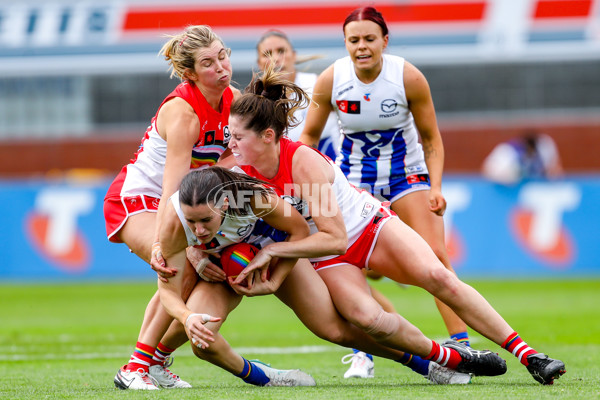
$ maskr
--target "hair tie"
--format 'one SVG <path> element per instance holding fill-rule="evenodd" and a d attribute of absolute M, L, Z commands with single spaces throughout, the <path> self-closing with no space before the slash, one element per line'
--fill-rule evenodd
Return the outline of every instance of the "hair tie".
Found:
<path fill-rule="evenodd" d="M 264 97 L 266 97 L 268 93 L 266 90 L 263 90 L 260 95 Z"/>
<path fill-rule="evenodd" d="M 183 42 L 186 40 L 187 36 L 187 34 L 184 34 L 184 35 L 180 42 L 179 41 L 179 46 L 182 46 Z"/>

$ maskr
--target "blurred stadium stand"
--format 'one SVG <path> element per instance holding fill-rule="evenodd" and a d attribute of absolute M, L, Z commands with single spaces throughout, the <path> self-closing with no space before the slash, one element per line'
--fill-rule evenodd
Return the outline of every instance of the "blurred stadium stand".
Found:
<path fill-rule="evenodd" d="M 345 53 L 341 28 L 344 17 L 359 4 L 340 0 L 279 2 L 274 0 L 244 1 L 129 0 L 117 1 L 0 1 L 0 176 L 23 176 L 73 168 L 95 168 L 114 173 L 132 156 L 156 108 L 178 82 L 169 78 L 166 64 L 157 54 L 168 33 L 176 33 L 188 24 L 210 24 L 232 49 L 235 85 L 243 89 L 255 68 L 255 42 L 269 28 L 286 30 L 300 55 L 324 55 L 299 68 L 318 72 Z M 546 132 L 558 143 L 566 172 L 600 171 L 600 159 L 587 149 L 600 148 L 600 0 L 470 0 L 460 1 L 432 0 L 428 1 L 374 1 L 374 5 L 382 11 L 390 27 L 390 53 L 400 55 L 417 65 L 429 79 L 447 151 L 446 167 L 449 172 L 477 172 L 485 155 L 499 142 L 532 128 Z"/>
<path fill-rule="evenodd" d="M 278 28 L 291 37 L 300 56 L 324 55 L 299 68 L 319 72 L 336 59 L 346 55 L 341 26 L 346 14 L 363 3 L 340 0 L 283 1 L 277 0 L 84 0 L 0 0 L 0 206 L 5 210 L 1 237 L 5 258 L 0 265 L 0 281 L 156 279 L 145 263 L 130 254 L 127 247 L 107 243 L 102 215 L 103 198 L 114 175 L 132 157 L 158 105 L 178 82 L 168 78 L 166 62 L 156 55 L 166 39 L 161 35 L 180 32 L 187 24 L 210 24 L 232 49 L 235 85 L 243 89 L 256 66 L 255 42 L 267 29 Z M 461 276 L 510 278 L 600 276 L 597 253 L 600 219 L 594 212 L 600 193 L 600 99 L 600 0 L 392 0 L 371 2 L 383 13 L 390 28 L 390 53 L 403 56 L 423 70 L 431 86 L 446 149 L 444 192 L 449 204 L 444 217 L 447 244 L 452 263 Z M 476 176 L 484 158 L 496 144 L 534 128 L 555 138 L 568 177 L 554 181 L 525 182 L 507 188 Z"/>

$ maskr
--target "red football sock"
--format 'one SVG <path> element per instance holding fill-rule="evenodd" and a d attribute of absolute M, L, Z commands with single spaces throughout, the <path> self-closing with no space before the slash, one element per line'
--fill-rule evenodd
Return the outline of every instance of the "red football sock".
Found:
<path fill-rule="evenodd" d="M 509 335 L 507 339 L 502 343 L 501 347 L 507 350 L 517 357 L 518 359 L 523 365 L 528 366 L 527 356 L 538 353 L 535 349 L 531 348 L 528 344 L 521 339 L 517 332 L 513 332 L 513 333 Z"/>
<path fill-rule="evenodd" d="M 432 350 L 428 356 L 423 358 L 430 360 L 439 364 L 439 365 L 447 367 L 451 369 L 456 369 L 458 365 L 462 360 L 462 358 L 456 350 L 440 346 L 437 342 L 432 341 Z"/>
<path fill-rule="evenodd" d="M 135 349 L 130 359 L 126 369 L 132 371 L 142 369 L 147 372 L 149 368 L 152 364 L 152 358 L 154 354 L 155 348 L 137 341 Z"/>
<path fill-rule="evenodd" d="M 167 347 L 161 343 L 159 343 L 154 354 L 152 365 L 159 364 L 164 364 L 166 358 L 172 354 L 175 350 L 168 347 Z"/>

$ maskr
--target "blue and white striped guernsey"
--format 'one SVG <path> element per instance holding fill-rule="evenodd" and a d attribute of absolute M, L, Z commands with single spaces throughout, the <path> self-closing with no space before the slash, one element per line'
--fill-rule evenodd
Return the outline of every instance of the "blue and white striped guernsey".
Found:
<path fill-rule="evenodd" d="M 366 85 L 357 78 L 350 57 L 345 57 L 336 61 L 334 65 L 334 78 L 332 92 L 332 104 L 337 113 L 343 135 L 341 151 L 336 161 L 352 185 L 364 188 L 374 194 L 389 186 L 396 181 L 404 180 L 407 175 L 428 173 L 421 145 L 418 140 L 418 132 L 408 107 L 403 80 L 404 59 L 396 56 L 384 54 L 382 71 L 375 81 Z"/>

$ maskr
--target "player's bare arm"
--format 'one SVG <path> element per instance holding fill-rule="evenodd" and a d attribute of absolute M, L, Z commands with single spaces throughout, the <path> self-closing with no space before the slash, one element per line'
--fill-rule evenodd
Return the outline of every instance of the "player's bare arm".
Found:
<path fill-rule="evenodd" d="M 267 198 L 262 200 L 260 205 L 254 202 L 253 207 L 254 213 L 268 224 L 274 228 L 288 233 L 288 240 L 284 242 L 273 243 L 260 250 L 249 264 L 234 281 L 238 285 L 245 280 L 257 269 L 261 269 L 261 281 L 257 283 L 267 282 L 267 271 L 274 258 L 279 258 L 276 268 L 271 269 L 269 287 L 261 288 L 255 288 L 256 282 L 248 282 L 247 287 L 237 293 L 248 295 L 253 294 L 267 294 L 274 293 L 285 279 L 297 261 L 296 250 L 297 241 L 308 237 L 310 233 L 309 226 L 303 217 L 291 205 L 274 194 Z"/>
<path fill-rule="evenodd" d="M 199 120 L 192 107 L 184 100 L 180 98 L 174 98 L 162 106 L 157 117 L 157 125 L 159 134 L 167 141 L 167 153 L 162 185 L 163 191 L 157 212 L 154 249 L 158 240 L 159 232 L 166 201 L 177 189 L 183 177 L 188 173 L 191 160 L 191 151 L 198 137 L 199 127 Z M 151 266 L 159 275 L 159 279 L 164 280 L 175 274 L 175 270 L 167 268 L 160 252 L 153 250 Z"/>
<path fill-rule="evenodd" d="M 410 111 L 413 115 L 415 123 L 421 137 L 425 161 L 429 172 L 431 188 L 430 193 L 430 207 L 431 211 L 439 215 L 443 215 L 446 207 L 446 202 L 441 192 L 444 158 L 444 149 L 442 139 L 436 119 L 435 110 L 429 86 L 426 79 L 422 73 L 410 63 L 406 62 L 404 72 L 404 81 L 406 93 Z"/>

